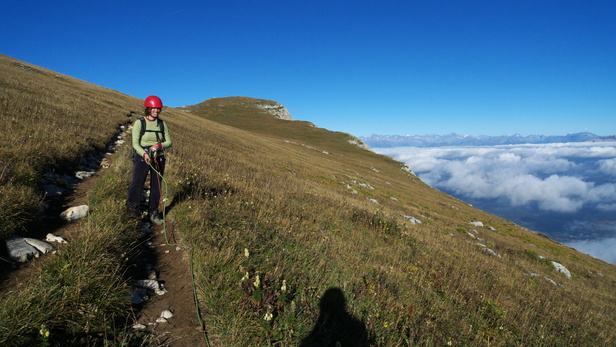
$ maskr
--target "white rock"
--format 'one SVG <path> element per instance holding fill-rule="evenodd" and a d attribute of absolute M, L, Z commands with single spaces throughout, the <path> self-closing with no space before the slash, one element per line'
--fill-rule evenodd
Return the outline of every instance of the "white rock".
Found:
<path fill-rule="evenodd" d="M 76 177 L 81 180 L 82 180 L 85 178 L 91 177 L 96 173 L 92 171 L 78 171 L 75 173 L 75 177 Z"/>
<path fill-rule="evenodd" d="M 260 108 L 280 119 L 287 120 L 293 120 L 288 110 L 284 107 L 280 103 L 274 102 L 274 104 L 256 104 L 254 105 Z"/>
<path fill-rule="evenodd" d="M 68 242 L 61 237 L 57 236 L 56 236 L 51 233 L 48 233 L 46 236 L 46 241 L 49 242 L 67 243 Z"/>
<path fill-rule="evenodd" d="M 157 280 L 148 279 L 146 280 L 135 280 L 134 282 L 138 287 L 146 289 L 153 290 L 156 294 L 160 296 L 165 294 L 166 292 L 162 286 Z"/>
<path fill-rule="evenodd" d="M 468 223 L 477 227 L 482 227 L 484 226 L 482 222 L 476 221 Z"/>
<path fill-rule="evenodd" d="M 168 323 L 168 320 L 166 318 L 160 317 L 155 321 L 158 323 Z"/>
<path fill-rule="evenodd" d="M 100 164 L 100 167 L 105 169 L 109 168 L 111 164 L 110 163 L 108 159 L 107 158 L 103 158 Z"/>
<path fill-rule="evenodd" d="M 557 262 L 553 261 L 552 262 L 553 266 L 555 267 L 557 271 L 563 273 L 567 278 L 571 278 L 571 274 L 569 270 L 561 264 Z"/>
<path fill-rule="evenodd" d="M 148 327 L 146 325 L 142 324 L 136 324 L 131 327 L 135 330 L 144 330 Z"/>
<path fill-rule="evenodd" d="M 71 207 L 66 210 L 60 214 L 60 216 L 63 220 L 68 221 L 73 221 L 84 217 L 88 215 L 89 210 L 89 206 L 87 205 L 79 205 L 81 206 L 77 206 Z"/>
<path fill-rule="evenodd" d="M 40 253 L 37 249 L 25 241 L 23 237 L 14 236 L 5 240 L 9 254 L 9 257 L 15 261 L 20 262 L 26 262 L 30 259 L 34 257 L 39 257 Z"/>
<path fill-rule="evenodd" d="M 421 224 L 422 222 L 418 219 L 412 216 L 403 215 L 403 217 L 411 223 L 414 224 Z"/>
<path fill-rule="evenodd" d="M 147 280 L 134 280 L 134 282 L 138 287 L 153 290 L 160 289 L 160 284 L 157 280 L 153 280 L 149 279 Z"/>
<path fill-rule="evenodd" d="M 173 317 L 173 313 L 169 310 L 165 310 L 161 313 L 160 317 L 163 318 L 168 319 L 172 317 Z"/>
<path fill-rule="evenodd" d="M 40 240 L 31 238 L 25 238 L 24 236 L 24 241 L 25 241 L 29 244 L 34 247 L 40 252 L 44 254 L 48 252 L 53 250 L 53 246 L 47 242 L 45 241 Z"/>

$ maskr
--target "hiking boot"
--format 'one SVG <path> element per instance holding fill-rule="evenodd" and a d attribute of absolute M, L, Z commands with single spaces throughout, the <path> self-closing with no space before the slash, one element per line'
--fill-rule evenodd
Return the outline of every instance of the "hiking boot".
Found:
<path fill-rule="evenodd" d="M 158 225 L 162 225 L 164 222 L 163 218 L 161 217 L 160 213 L 156 212 L 154 212 L 150 214 L 150 221 L 155 224 Z"/>

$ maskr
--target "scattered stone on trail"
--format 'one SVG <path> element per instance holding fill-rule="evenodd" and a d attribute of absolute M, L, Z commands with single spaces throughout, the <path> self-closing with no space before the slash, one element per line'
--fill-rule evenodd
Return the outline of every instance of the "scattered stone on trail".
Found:
<path fill-rule="evenodd" d="M 89 209 L 89 205 L 79 205 L 81 206 L 77 206 L 71 207 L 66 210 L 60 214 L 60 216 L 63 220 L 71 222 L 72 221 L 85 217 L 88 213 Z"/>
<path fill-rule="evenodd" d="M 18 236 L 13 236 L 5 240 L 9 256 L 13 260 L 22 263 L 26 262 L 32 258 L 38 258 L 42 252 L 44 254 L 54 249 L 52 245 L 44 241 L 35 239 Z"/>
<path fill-rule="evenodd" d="M 105 169 L 109 168 L 111 164 L 110 163 L 108 159 L 107 158 L 103 158 L 100 164 L 100 167 L 104 169 Z"/>
<path fill-rule="evenodd" d="M 57 236 L 51 233 L 48 233 L 46 236 L 46 241 L 49 242 L 67 243 L 67 241 L 61 237 L 59 236 Z"/>
<path fill-rule="evenodd" d="M 96 173 L 93 171 L 78 171 L 75 173 L 75 177 L 76 177 L 81 180 L 82 180 L 85 178 L 91 177 Z"/>
<path fill-rule="evenodd" d="M 39 253 L 36 248 L 31 245 L 25 241 L 23 237 L 14 236 L 5 240 L 9 255 L 9 257 L 15 261 L 22 263 L 26 262 L 30 259 L 34 257 L 39 257 Z"/>
<path fill-rule="evenodd" d="M 147 329 L 147 326 L 143 324 L 136 324 L 131 327 L 135 330 L 143 330 Z"/>
<path fill-rule="evenodd" d="M 168 323 L 168 319 L 172 317 L 173 317 L 173 313 L 169 310 L 164 310 L 156 321 L 158 323 Z"/>
<path fill-rule="evenodd" d="M 49 243 L 45 241 L 39 240 L 37 239 L 24 237 L 23 239 L 29 244 L 34 247 L 41 253 L 45 254 L 48 252 L 53 250 L 53 246 Z"/>
<path fill-rule="evenodd" d="M 141 288 L 152 290 L 158 295 L 160 296 L 165 294 L 166 292 L 162 285 L 159 281 L 155 280 L 148 279 L 146 280 L 134 280 L 135 285 Z"/>

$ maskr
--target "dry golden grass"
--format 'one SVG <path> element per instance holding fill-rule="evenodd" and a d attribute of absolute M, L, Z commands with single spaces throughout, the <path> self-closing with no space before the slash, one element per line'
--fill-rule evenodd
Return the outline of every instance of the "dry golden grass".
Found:
<path fill-rule="evenodd" d="M 38 209 L 42 200 L 39 193 L 42 175 L 48 171 L 60 171 L 77 167 L 81 158 L 95 150 L 104 149 L 117 130 L 118 126 L 128 121 L 126 114 L 133 110 L 140 110 L 140 101 L 109 89 L 104 88 L 0 55 L 0 126 L 3 134 L 0 138 L 0 193 L 4 198 L 0 200 L 0 237 L 4 238 L 16 232 L 20 232 Z"/>
<path fill-rule="evenodd" d="M 597 260 L 429 188 L 390 159 L 368 152 L 348 143 L 348 135 L 311 127 L 306 122 L 289 122 L 246 110 L 251 99 L 228 99 L 225 105 L 207 106 L 208 102 L 169 117 L 175 128 L 190 123 L 196 126 L 180 128 L 181 137 L 192 140 L 177 146 L 172 180 L 183 195 L 171 212 L 189 243 L 204 251 L 200 261 L 203 297 L 208 298 L 219 331 L 230 341 L 240 344 L 298 344 L 318 317 L 317 301 L 328 287 L 340 287 L 348 298 L 350 311 L 364 322 L 375 345 L 471 345 L 541 345 L 610 344 L 615 336 L 607 327 L 614 322 L 614 298 L 609 289 L 614 283 L 614 267 Z M 243 297 L 237 286 L 244 276 L 248 273 L 247 283 L 268 278 L 267 288 L 254 289 L 245 283 Z M 539 256 L 562 263 L 573 271 L 573 279 L 567 279 Z M 501 256 L 488 255 L 468 233 L 471 228 L 479 229 L 478 238 Z M 293 290 L 292 299 L 280 300 L 282 281 Z M 402 215 L 414 216 L 424 222 L 417 226 L 405 221 Z M 199 128 L 195 116 L 218 122 Z M 481 221 L 495 229 L 471 227 L 470 221 Z M 269 311 L 275 312 L 273 321 L 263 321 Z M 261 291 L 277 300 L 269 303 Z M 243 257 L 244 247 L 251 252 L 248 258 Z M 359 192 L 353 196 L 347 185 Z M 546 277 L 564 286 L 555 286 Z M 375 198 L 379 205 L 367 201 Z"/>
<path fill-rule="evenodd" d="M 198 293 L 211 330 L 226 346 L 301 345 L 319 320 L 319 300 L 329 288 L 340 288 L 347 299 L 347 313 L 360 321 L 367 331 L 369 344 L 381 346 L 416 345 L 523 345 L 532 346 L 579 345 L 614 345 L 616 268 L 469 205 L 429 187 L 395 161 L 349 143 L 350 136 L 313 127 L 308 122 L 282 121 L 253 106 L 261 100 L 246 98 L 212 99 L 194 107 L 165 110 L 162 116 L 171 128 L 175 146 L 168 153 L 167 181 L 169 185 L 167 208 L 181 242 L 195 250 L 195 271 Z M 83 154 L 92 143 L 104 143 L 128 111 L 139 109 L 138 100 L 94 86 L 85 99 L 114 100 L 109 110 L 118 114 L 82 142 L 72 134 L 83 134 L 94 125 L 83 119 L 68 136 L 59 135 L 57 144 L 71 142 Z M 91 85 L 64 81 L 59 91 L 51 89 L 40 97 L 52 105 L 65 105 L 65 95 L 80 95 L 80 89 Z M 12 92 L 32 119 L 37 106 L 30 105 L 39 92 L 3 81 L 1 87 Z M 94 116 L 83 105 L 57 115 L 55 122 L 64 122 L 71 113 Z M 28 185 L 21 170 L 13 172 L 4 181 Z M 552 260 L 562 263 L 573 273 L 569 280 L 551 265 Z M 35 179 L 42 169 L 28 162 L 23 165 Z M 50 153 L 50 163 L 70 162 L 65 153 L 60 160 Z M 470 226 L 471 221 L 480 221 L 494 229 Z M 15 117 L 14 129 L 30 127 Z M 402 216 L 413 216 L 423 223 L 412 224 Z M 5 58 L 2 66 L 15 69 L 15 63 Z M 479 242 L 499 255 L 488 254 Z M 16 153 L 29 150 L 26 142 Z M 3 109 L 13 101 L 3 98 Z M 108 193 L 117 199 L 121 193 Z"/>

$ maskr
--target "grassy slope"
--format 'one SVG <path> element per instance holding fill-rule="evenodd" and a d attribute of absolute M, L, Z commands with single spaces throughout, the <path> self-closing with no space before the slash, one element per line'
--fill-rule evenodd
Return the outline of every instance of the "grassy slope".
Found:
<path fill-rule="evenodd" d="M 127 288 L 122 273 L 127 269 L 122 254 L 126 254 L 136 240 L 136 223 L 124 214 L 124 199 L 128 184 L 126 174 L 130 169 L 127 151 L 123 152 L 89 195 L 90 217 L 76 222 L 79 236 L 72 239 L 69 247 L 62 248 L 56 256 L 45 256 L 44 265 L 36 265 L 40 276 L 21 292 L 8 292 L 0 305 L 0 346 L 42 345 L 120 345 L 126 343 L 136 345 L 145 340 L 136 334 L 127 334 L 125 324 L 130 306 L 127 300 Z M 126 114 L 133 110 L 139 110 L 141 101 L 123 94 L 0 55 L 0 126 L 3 130 L 0 144 L 0 239 L 15 234 L 30 236 L 34 225 L 43 223 L 47 220 L 39 214 L 43 199 L 44 173 L 51 172 L 70 174 L 79 168 L 81 159 L 105 148 L 120 126 L 128 121 Z"/>
<path fill-rule="evenodd" d="M 305 122 L 279 120 L 250 105 L 254 102 L 266 102 L 248 98 L 221 98 L 183 109 L 168 109 L 162 114 L 171 126 L 174 144 L 166 177 L 169 184 L 169 213 L 183 242 L 194 248 L 198 289 L 212 332 L 228 345 L 297 345 L 310 334 L 319 316 L 319 300 L 328 288 L 338 287 L 346 297 L 348 313 L 361 321 L 375 345 L 486 345 L 613 345 L 616 268 L 492 215 L 483 212 L 431 188 L 401 168 L 401 163 L 350 144 L 349 135 L 316 128 Z M 82 142 L 75 137 L 59 135 L 58 143 L 70 143 L 78 149 L 70 153 L 85 153 L 89 145 L 105 142 L 128 111 L 139 110 L 139 100 L 65 77 L 43 88 L 26 87 L 22 84 L 58 79 L 53 73 L 35 68 L 44 77 L 28 78 L 18 62 L 2 58 L 2 123 L 10 121 L 14 129 L 27 128 L 41 110 L 52 105 L 58 110 L 54 121 L 75 124 L 70 111 L 61 111 L 78 96 L 86 101 L 101 100 L 91 112 L 83 115 L 84 103 L 72 109 L 84 119 L 98 116 L 103 108 L 111 118 Z M 0 190 L 14 185 L 33 186 L 43 169 L 25 160 L 22 169 L 9 171 L 8 164 L 0 165 L 4 178 Z M 18 146 L 7 152 L 8 143 L 2 143 L 2 159 L 26 151 L 36 152 L 47 145 L 42 135 L 38 149 Z M 542 257 L 562 263 L 573 273 L 572 279 L 564 278 Z M 498 256 L 488 255 L 467 232 L 472 228 Z M 51 153 L 48 162 L 70 162 L 76 158 L 57 158 Z M 470 221 L 480 221 L 495 229 L 471 227 Z M 73 131 L 83 134 L 89 123 L 78 123 Z M 110 181 L 125 187 L 127 178 L 119 176 Z M 402 215 L 417 217 L 422 224 L 410 224 Z M 14 104 L 22 105 L 18 111 L 5 112 Z M 350 341 L 350 336 L 336 336 L 339 341 Z M 119 200 L 123 193 L 110 191 Z M 553 279 L 561 288 L 544 279 Z"/>
<path fill-rule="evenodd" d="M 224 245 L 239 257 L 242 245 L 258 249 L 263 258 L 257 266 L 247 259 L 240 263 L 277 279 L 292 278 L 298 292 L 295 300 L 313 302 L 329 286 L 340 286 L 347 296 L 355 314 L 366 323 L 374 342 L 384 345 L 402 344 L 411 341 L 421 344 L 468 343 L 525 344 L 529 343 L 546 345 L 613 340 L 613 333 L 600 330 L 615 318 L 604 305 L 613 307 L 614 301 L 609 288 L 614 284 L 613 267 L 499 218 L 475 209 L 462 202 L 426 186 L 415 177 L 402 170 L 398 162 L 358 148 L 348 142 L 348 135 L 311 127 L 308 123 L 282 121 L 266 115 L 259 116 L 240 105 L 222 105 L 214 99 L 191 108 L 195 114 L 244 131 L 245 148 L 233 150 L 231 161 L 243 161 L 242 170 L 258 165 L 255 182 L 245 185 L 235 173 L 227 182 L 237 179 L 230 187 L 243 186 L 232 191 L 260 192 L 256 196 L 266 196 L 272 206 L 263 206 L 258 210 L 275 211 L 275 221 L 261 228 L 239 226 L 243 233 L 254 233 L 262 237 L 251 240 L 244 236 Z M 496 229 L 478 228 L 479 235 L 500 257 L 487 255 L 467 233 L 470 221 L 480 221 Z M 573 272 L 573 279 L 566 279 L 541 257 L 562 263 Z M 264 330 L 285 330 L 286 309 L 280 311 L 280 326 L 265 326 Z M 402 215 L 413 216 L 423 221 L 420 226 L 403 221 Z M 286 249 L 281 239 L 290 243 L 289 260 L 282 256 Z M 546 281 L 545 276 L 565 285 L 558 287 Z M 350 194 L 347 184 L 360 192 L 356 195 Z M 263 162 L 252 162 L 251 158 L 263 158 Z M 367 183 L 371 188 L 360 187 L 357 183 Z M 378 200 L 378 205 L 368 202 L 368 198 Z M 530 272 L 544 277 L 531 277 Z M 302 321 L 298 316 L 291 321 Z M 307 288 L 316 288 L 313 294 Z"/>
<path fill-rule="evenodd" d="M 62 171 L 68 167 L 74 168 L 78 166 L 80 159 L 92 151 L 104 149 L 117 130 L 118 126 L 128 121 L 126 114 L 133 110 L 139 110 L 140 101 L 109 89 L 104 88 L 0 55 L 0 124 L 3 134 L 0 138 L 0 192 L 4 196 L 11 196 L 11 200 L 5 199 L 0 200 L 0 237 L 4 238 L 16 232 L 20 232 L 39 208 L 43 174 L 48 171 Z"/>

